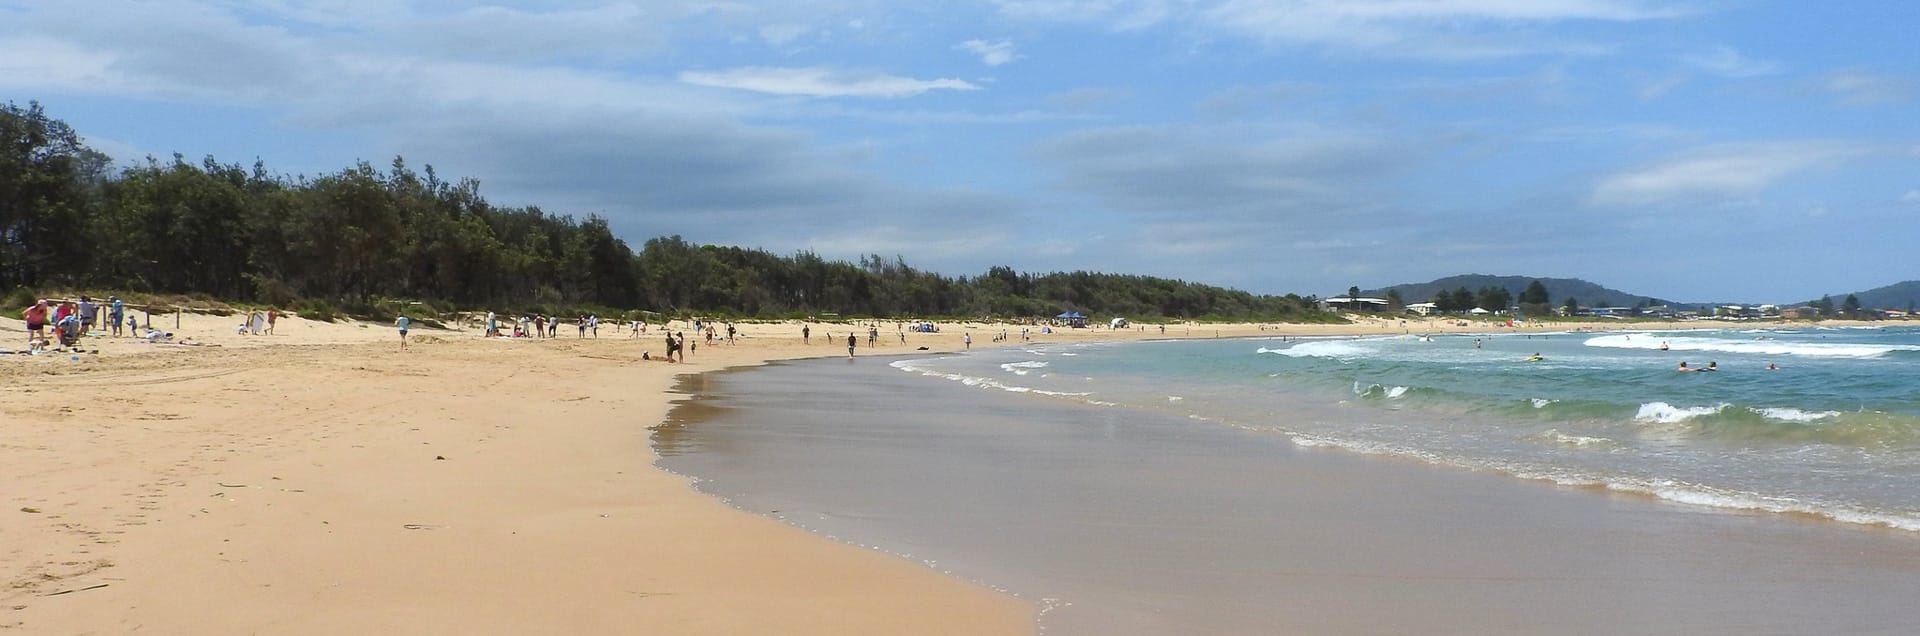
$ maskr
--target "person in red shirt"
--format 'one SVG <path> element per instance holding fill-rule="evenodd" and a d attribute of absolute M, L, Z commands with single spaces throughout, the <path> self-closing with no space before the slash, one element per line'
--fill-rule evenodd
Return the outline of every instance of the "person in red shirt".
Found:
<path fill-rule="evenodd" d="M 49 321 L 47 300 L 41 299 L 33 305 L 26 308 L 22 313 L 29 335 L 29 343 L 45 339 L 44 328 Z"/>

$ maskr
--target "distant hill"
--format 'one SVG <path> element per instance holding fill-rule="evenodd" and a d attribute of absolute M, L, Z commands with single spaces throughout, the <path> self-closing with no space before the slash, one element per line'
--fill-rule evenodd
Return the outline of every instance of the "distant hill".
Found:
<path fill-rule="evenodd" d="M 1678 305 L 1671 301 L 1619 291 L 1580 279 L 1546 278 L 1468 274 L 1447 277 L 1424 283 L 1410 283 L 1363 291 L 1362 296 L 1383 297 L 1388 289 L 1396 289 L 1406 303 L 1427 302 L 1438 292 L 1444 290 L 1449 291 L 1463 287 L 1473 292 L 1488 286 L 1504 288 L 1516 298 L 1534 280 L 1539 280 L 1550 294 L 1550 304 L 1557 306 L 1564 303 L 1570 295 L 1583 306 L 1632 306 L 1644 300 L 1653 305 Z"/>
<path fill-rule="evenodd" d="M 1901 282 L 1865 291 L 1854 292 L 1862 307 L 1874 309 L 1897 309 L 1904 310 L 1910 307 L 1920 306 L 1920 280 Z M 1837 307 L 1841 304 L 1847 293 L 1840 293 L 1829 296 Z"/>

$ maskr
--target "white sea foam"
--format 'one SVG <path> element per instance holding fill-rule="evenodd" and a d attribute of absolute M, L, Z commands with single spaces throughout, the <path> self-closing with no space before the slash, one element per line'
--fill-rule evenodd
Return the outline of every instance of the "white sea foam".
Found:
<path fill-rule="evenodd" d="M 1353 393 L 1362 396 L 1378 394 L 1389 399 L 1396 399 L 1404 396 L 1411 389 L 1406 386 L 1398 386 L 1388 387 L 1378 384 L 1363 385 L 1357 381 L 1353 384 Z"/>
<path fill-rule="evenodd" d="M 1669 424 L 1681 422 L 1697 417 L 1719 413 L 1731 405 L 1723 403 L 1715 406 L 1697 407 L 1677 407 L 1665 402 L 1652 402 L 1640 405 L 1635 420 Z"/>
<path fill-rule="evenodd" d="M 1539 398 L 1534 398 L 1530 400 L 1534 409 L 1543 409 L 1550 405 L 1558 402 L 1558 400 Z"/>
<path fill-rule="evenodd" d="M 1005 384 L 990 378 L 930 370 L 919 366 L 915 360 L 894 361 L 889 366 L 905 371 L 918 373 L 924 376 L 937 377 L 972 387 L 995 389 L 1011 392 L 1063 397 L 1082 397 L 1093 394 L 1090 392 L 1070 392 L 1054 391 L 1016 385 Z"/>
<path fill-rule="evenodd" d="M 1614 491 L 1641 494 L 1679 503 L 1719 509 L 1757 511 L 1781 514 L 1807 514 L 1846 523 L 1880 526 L 1907 531 L 1920 531 L 1920 518 L 1910 513 L 1882 511 L 1848 504 L 1824 504 L 1783 497 L 1770 496 L 1672 480 L 1598 476 L 1577 471 L 1495 461 L 1469 459 L 1415 450 L 1388 444 L 1296 434 L 1291 439 L 1297 446 L 1305 448 L 1329 448 L 1362 454 L 1402 456 L 1435 464 L 1473 470 L 1491 470 L 1524 479 L 1545 481 L 1569 487 L 1598 487 Z M 1560 434 L 1556 431 L 1548 431 L 1545 438 L 1578 446 L 1611 446 L 1613 440 Z"/>
<path fill-rule="evenodd" d="M 1350 340 L 1323 340 L 1303 342 L 1290 347 L 1274 349 L 1262 347 L 1256 351 L 1263 354 L 1276 354 L 1298 358 L 1304 357 L 1347 358 L 1362 357 L 1374 354 L 1374 350 Z"/>
<path fill-rule="evenodd" d="M 1044 368 L 1050 365 L 1048 362 L 1040 361 L 1027 361 L 1023 362 L 1016 362 L 999 365 L 1002 370 L 1008 371 L 1018 375 L 1027 375 L 1033 369 Z"/>
<path fill-rule="evenodd" d="M 1782 355 L 1812 357 L 1857 358 L 1874 358 L 1896 351 L 1920 351 L 1920 346 L 1908 345 L 1882 345 L 1855 343 L 1799 343 L 1774 340 L 1756 340 L 1748 341 L 1693 337 L 1660 338 L 1656 336 L 1644 336 L 1640 338 L 1631 338 L 1626 335 L 1605 335 L 1591 338 L 1583 342 L 1586 346 L 1604 348 L 1650 350 L 1660 350 L 1663 345 L 1674 351 L 1718 352 L 1761 355 Z"/>
<path fill-rule="evenodd" d="M 1769 419 L 1797 422 L 1811 422 L 1841 415 L 1840 411 L 1826 411 L 1812 412 L 1788 407 L 1756 408 L 1756 412 Z"/>
<path fill-rule="evenodd" d="M 1563 446 L 1580 447 L 1615 446 L 1616 442 L 1609 438 L 1585 436 L 1564 433 L 1555 429 L 1550 429 L 1539 434 L 1537 438 Z"/>

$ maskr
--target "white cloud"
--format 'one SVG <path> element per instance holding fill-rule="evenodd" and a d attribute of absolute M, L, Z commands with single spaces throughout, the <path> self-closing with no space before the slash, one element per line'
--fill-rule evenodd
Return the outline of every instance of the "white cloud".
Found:
<path fill-rule="evenodd" d="M 993 0 L 1001 13 L 1016 18 L 1068 22 L 1102 24 L 1113 30 L 1126 31 L 1142 29 L 1158 25 L 1176 15 L 1175 5 L 1185 5 L 1189 3 L 1166 0 Z"/>
<path fill-rule="evenodd" d="M 758 30 L 761 38 L 771 44 L 778 46 L 787 44 L 812 31 L 812 27 L 804 24 L 774 24 L 763 26 Z"/>
<path fill-rule="evenodd" d="M 976 39 L 966 41 L 960 44 L 959 48 L 978 55 L 983 63 L 989 66 L 1000 66 L 1016 60 L 1020 58 L 1013 44 L 1009 40 L 988 41 Z"/>
<path fill-rule="evenodd" d="M 849 71 L 816 67 L 796 68 L 764 67 L 746 67 L 714 72 L 683 72 L 679 76 L 682 81 L 694 85 L 745 90 L 778 95 L 793 95 L 817 97 L 870 97 L 893 98 L 914 96 L 933 90 L 977 90 L 978 86 L 959 79 L 922 80 L 871 72 Z"/>
<path fill-rule="evenodd" d="M 1875 152 L 1872 147 L 1857 143 L 1830 141 L 1804 141 L 1722 145 L 1704 148 L 1652 166 L 1607 177 L 1599 181 L 1590 198 L 1591 203 L 1604 206 L 1642 205 L 1683 199 L 1723 199 L 1755 196 L 1785 178 L 1807 171 L 1830 168 Z"/>
<path fill-rule="evenodd" d="M 1900 197 L 1900 201 L 1903 203 L 1912 204 L 1920 204 L 1920 189 L 1916 189 L 1912 190 L 1909 190 Z"/>
<path fill-rule="evenodd" d="M 1543 38 L 1514 28 L 1574 21 L 1634 22 L 1677 17 L 1686 13 L 1679 9 L 1649 7 L 1623 0 L 1299 0 L 1277 2 L 1262 0 L 1227 0 L 1207 6 L 1199 15 L 1204 24 L 1267 41 L 1357 49 L 1382 54 L 1451 59 L 1477 59 L 1541 53 L 1590 54 L 1607 52 L 1608 47 L 1584 43 L 1568 38 Z"/>
<path fill-rule="evenodd" d="M 1729 78 L 1747 78 L 1774 74 L 1778 70 L 1776 64 L 1749 58 L 1731 47 L 1721 46 L 1709 51 L 1681 57 L 1687 65 L 1701 71 Z"/>
<path fill-rule="evenodd" d="M 1853 71 L 1837 71 L 1824 76 L 1820 81 L 1821 88 L 1832 95 L 1842 104 L 1852 106 L 1866 106 L 1902 102 L 1906 101 L 1913 91 L 1914 83 L 1903 78 Z"/>

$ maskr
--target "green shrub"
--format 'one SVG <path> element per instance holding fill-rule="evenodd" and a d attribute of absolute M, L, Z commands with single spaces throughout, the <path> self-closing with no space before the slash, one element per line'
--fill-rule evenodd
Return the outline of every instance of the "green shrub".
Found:
<path fill-rule="evenodd" d="M 3 301 L 5 306 L 0 308 L 10 312 L 16 312 L 29 306 L 39 299 L 32 289 L 22 286 L 14 289 L 5 296 Z"/>
<path fill-rule="evenodd" d="M 324 322 L 334 322 L 342 318 L 341 314 L 327 301 L 319 299 L 308 299 L 295 305 L 295 314 L 302 319 Z"/>

